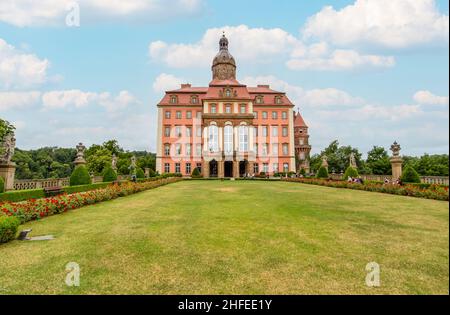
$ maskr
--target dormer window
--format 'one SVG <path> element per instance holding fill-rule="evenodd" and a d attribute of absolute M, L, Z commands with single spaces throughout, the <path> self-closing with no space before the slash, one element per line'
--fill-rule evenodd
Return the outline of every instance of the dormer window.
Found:
<path fill-rule="evenodd" d="M 230 89 L 226 89 L 225 94 L 226 97 L 231 97 L 232 95 L 231 90 Z"/>
<path fill-rule="evenodd" d="M 178 102 L 178 97 L 174 95 L 170 96 L 170 103 L 173 104 L 177 104 Z"/>
<path fill-rule="evenodd" d="M 281 96 L 276 96 L 275 99 L 275 103 L 278 104 L 282 104 L 282 100 Z"/>
<path fill-rule="evenodd" d="M 258 104 L 262 104 L 263 102 L 263 96 L 257 96 L 256 99 L 256 103 Z"/>
<path fill-rule="evenodd" d="M 191 99 L 191 103 L 194 104 L 198 104 L 199 102 L 198 96 L 192 96 Z"/>

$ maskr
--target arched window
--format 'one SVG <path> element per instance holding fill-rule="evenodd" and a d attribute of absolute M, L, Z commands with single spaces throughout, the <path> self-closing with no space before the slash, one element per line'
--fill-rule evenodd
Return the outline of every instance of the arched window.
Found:
<path fill-rule="evenodd" d="M 192 96 L 191 99 L 191 103 L 194 104 L 198 104 L 198 96 Z"/>
<path fill-rule="evenodd" d="M 208 127 L 209 131 L 208 142 L 209 147 L 210 148 L 208 148 L 210 152 L 218 152 L 219 150 L 218 132 L 218 128 L 216 125 L 212 125 Z"/>
<path fill-rule="evenodd" d="M 239 129 L 239 151 L 242 152 L 247 152 L 248 150 L 248 126 L 240 126 Z"/>
<path fill-rule="evenodd" d="M 281 104 L 282 102 L 282 98 L 280 96 L 276 96 L 275 99 L 275 103 L 277 104 Z"/>
<path fill-rule="evenodd" d="M 226 89 L 225 94 L 226 97 L 231 97 L 231 90 L 230 89 Z"/>
<path fill-rule="evenodd" d="M 229 154 L 233 153 L 233 126 L 229 125 L 226 125 L 224 129 L 224 150 L 226 154 Z"/>
<path fill-rule="evenodd" d="M 170 103 L 172 104 L 176 104 L 178 100 L 177 97 L 178 96 L 172 95 L 170 98 Z"/>

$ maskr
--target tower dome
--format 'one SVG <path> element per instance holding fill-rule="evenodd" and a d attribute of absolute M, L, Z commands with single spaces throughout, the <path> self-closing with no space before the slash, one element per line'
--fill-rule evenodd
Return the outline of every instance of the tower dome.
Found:
<path fill-rule="evenodd" d="M 228 46 L 229 42 L 224 33 L 219 42 L 219 47 L 220 49 L 218 53 L 214 58 L 212 66 L 213 80 L 236 80 L 236 63 L 234 57 L 230 54 L 228 50 Z"/>

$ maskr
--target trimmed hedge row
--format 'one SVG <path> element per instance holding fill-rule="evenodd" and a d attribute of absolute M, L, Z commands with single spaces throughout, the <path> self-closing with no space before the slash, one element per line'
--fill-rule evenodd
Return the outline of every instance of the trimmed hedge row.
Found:
<path fill-rule="evenodd" d="M 406 196 L 414 197 L 447 201 L 449 200 L 449 192 L 448 187 L 442 187 L 437 185 L 433 185 L 428 188 L 422 188 L 408 184 L 402 186 L 389 184 L 367 184 L 350 183 L 346 181 L 339 181 L 305 178 L 296 178 L 292 179 L 284 179 L 284 181 L 293 182 L 323 186 L 335 188 L 345 188 L 349 189 L 360 190 Z"/>
<path fill-rule="evenodd" d="M 20 220 L 16 217 L 8 216 L 0 214 L 0 243 L 5 243 L 14 239 L 17 233 L 18 228 L 20 224 Z"/>

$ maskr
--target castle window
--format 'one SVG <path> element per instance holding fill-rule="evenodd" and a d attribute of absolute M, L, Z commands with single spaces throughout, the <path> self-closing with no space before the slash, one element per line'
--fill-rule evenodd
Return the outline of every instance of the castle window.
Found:
<path fill-rule="evenodd" d="M 248 150 L 248 127 L 246 126 L 240 126 L 239 129 L 239 151 L 242 152 L 247 152 Z"/>
<path fill-rule="evenodd" d="M 231 108 L 231 104 L 226 104 L 225 108 L 225 112 L 228 114 L 230 114 L 232 112 Z"/>
<path fill-rule="evenodd" d="M 186 175 L 190 175 L 191 173 L 191 163 L 186 163 Z"/>
<path fill-rule="evenodd" d="M 228 154 L 233 153 L 233 128 L 231 125 L 227 125 L 224 129 L 224 152 Z"/>
<path fill-rule="evenodd" d="M 170 146 L 169 144 L 165 144 L 164 149 L 165 156 L 170 156 Z"/>
<path fill-rule="evenodd" d="M 182 118 L 182 114 L 181 111 L 176 111 L 176 119 L 181 119 Z"/>
<path fill-rule="evenodd" d="M 283 137 L 287 137 L 288 135 L 288 127 L 284 126 L 282 128 L 282 135 Z"/>
<path fill-rule="evenodd" d="M 282 104 L 282 98 L 280 96 L 276 96 L 275 99 L 275 103 L 278 104 Z"/>
<path fill-rule="evenodd" d="M 263 96 L 258 96 L 256 99 L 256 103 L 258 104 L 262 104 L 263 102 Z"/>
<path fill-rule="evenodd" d="M 225 94 L 226 97 L 231 97 L 232 93 L 231 95 L 231 90 L 230 89 L 226 89 Z"/>
<path fill-rule="evenodd" d="M 189 156 L 191 155 L 191 144 L 189 143 L 188 142 L 185 146 L 186 151 L 186 155 Z"/>
<path fill-rule="evenodd" d="M 175 173 L 181 173 L 181 167 L 180 163 L 176 163 L 175 166 Z"/>
<path fill-rule="evenodd" d="M 240 108 L 240 112 L 241 114 L 245 114 L 246 112 L 246 105 L 241 105 Z"/>
<path fill-rule="evenodd" d="M 169 126 L 165 126 L 165 133 L 164 131 L 165 137 L 170 137 L 171 129 L 171 127 Z"/>
<path fill-rule="evenodd" d="M 170 103 L 173 104 L 177 104 L 178 100 L 177 96 L 174 96 L 174 95 L 170 97 Z"/>
<path fill-rule="evenodd" d="M 199 101 L 198 96 L 192 96 L 191 99 L 191 103 L 194 104 L 198 104 Z"/>
<path fill-rule="evenodd" d="M 287 112 L 283 111 L 282 114 L 282 119 L 285 120 L 287 119 Z"/>
<path fill-rule="evenodd" d="M 191 111 L 187 111 L 186 114 L 186 118 L 188 119 L 192 119 L 192 112 Z"/>
<path fill-rule="evenodd" d="M 214 125 L 212 125 L 208 128 L 209 130 L 209 138 L 208 136 L 209 151 L 213 153 L 219 151 L 218 132 L 218 127 Z"/>
<path fill-rule="evenodd" d="M 267 119 L 268 117 L 268 113 L 265 111 L 262 112 L 262 117 L 263 119 Z"/>
<path fill-rule="evenodd" d="M 284 156 L 288 155 L 289 151 L 289 146 L 286 142 L 282 147 L 283 155 L 286 155 Z"/>
<path fill-rule="evenodd" d="M 305 160 L 305 153 L 303 152 L 301 152 L 299 156 L 300 160 Z"/>
<path fill-rule="evenodd" d="M 278 119 L 278 112 L 274 111 L 272 111 L 272 119 Z"/>
<path fill-rule="evenodd" d="M 165 173 L 170 173 L 170 164 L 169 163 L 165 163 L 164 168 Z"/>
<path fill-rule="evenodd" d="M 212 114 L 216 114 L 217 112 L 217 106 L 214 104 L 212 104 L 211 107 L 211 112 Z"/>
<path fill-rule="evenodd" d="M 171 117 L 171 112 L 169 111 L 165 111 L 165 117 L 166 119 L 170 119 Z"/>
<path fill-rule="evenodd" d="M 175 152 L 176 156 L 180 156 L 181 154 L 181 144 L 176 144 L 175 148 Z"/>
<path fill-rule="evenodd" d="M 283 166 L 283 170 L 284 172 L 288 172 L 289 170 L 289 164 L 288 163 L 284 163 Z"/>

